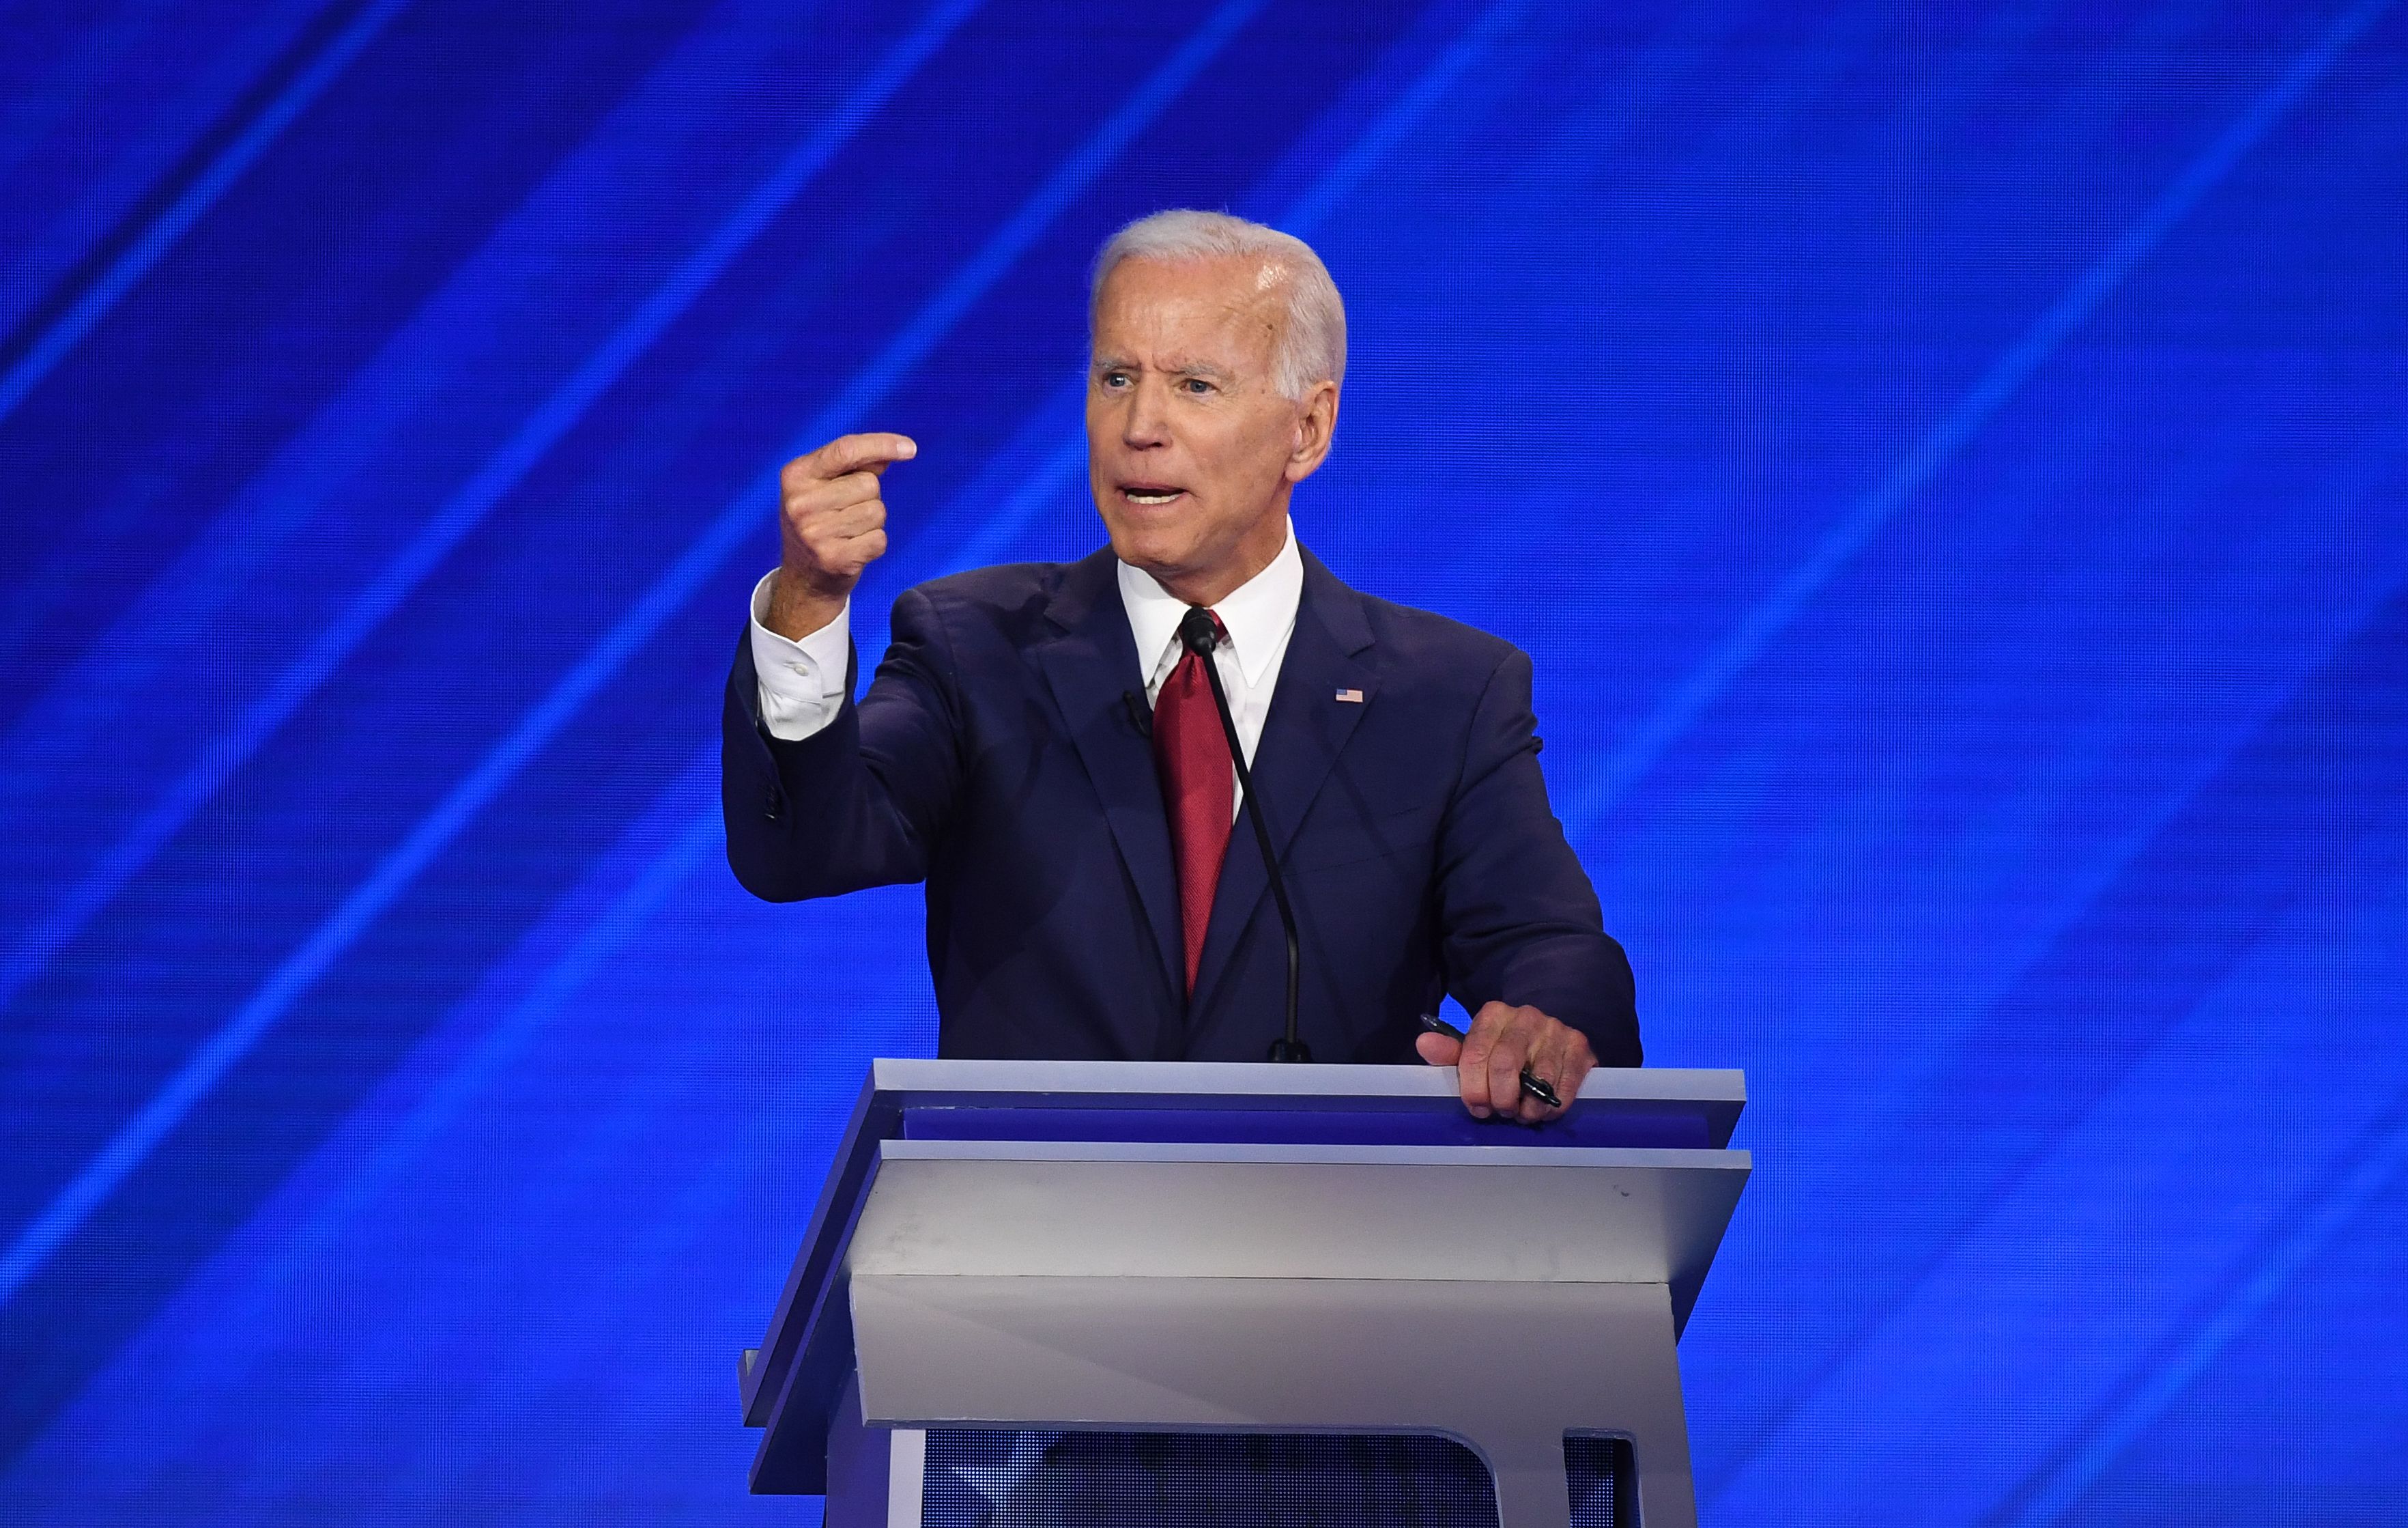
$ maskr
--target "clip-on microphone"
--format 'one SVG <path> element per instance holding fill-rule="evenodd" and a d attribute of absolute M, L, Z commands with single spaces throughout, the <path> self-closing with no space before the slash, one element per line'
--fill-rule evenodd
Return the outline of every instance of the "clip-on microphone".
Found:
<path fill-rule="evenodd" d="M 1213 655 L 1219 638 L 1211 611 L 1192 606 L 1181 622 L 1179 635 L 1185 649 L 1200 657 L 1226 736 L 1244 807 L 1264 860 L 1285 936 L 1287 962 L 1284 1036 L 1272 1042 L 1268 1059 L 1276 1062 L 1310 1062 L 1312 1053 L 1298 1036 L 1299 942 L 1297 923 L 1268 827 L 1251 781 L 1251 775 Z"/>

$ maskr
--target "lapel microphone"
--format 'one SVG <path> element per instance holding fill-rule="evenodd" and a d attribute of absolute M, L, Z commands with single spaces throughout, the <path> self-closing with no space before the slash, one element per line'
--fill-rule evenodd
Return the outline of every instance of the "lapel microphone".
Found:
<path fill-rule="evenodd" d="M 1298 1003 L 1300 952 L 1297 926 L 1266 819 L 1251 780 L 1251 774 L 1213 654 L 1218 639 L 1211 612 L 1192 606 L 1181 621 L 1179 634 L 1183 646 L 1200 658 L 1224 730 L 1246 814 L 1252 824 L 1283 929 L 1287 957 L 1284 1035 L 1270 1044 L 1268 1059 L 1275 1062 L 1310 1062 L 1312 1056 L 1298 1035 Z"/>

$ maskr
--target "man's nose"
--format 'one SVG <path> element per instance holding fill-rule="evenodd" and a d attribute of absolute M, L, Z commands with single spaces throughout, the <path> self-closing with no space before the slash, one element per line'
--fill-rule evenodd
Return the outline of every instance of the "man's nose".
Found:
<path fill-rule="evenodd" d="M 1134 449 L 1168 444 L 1167 390 L 1154 379 L 1141 379 L 1133 389 L 1124 415 L 1122 437 L 1125 444 Z"/>

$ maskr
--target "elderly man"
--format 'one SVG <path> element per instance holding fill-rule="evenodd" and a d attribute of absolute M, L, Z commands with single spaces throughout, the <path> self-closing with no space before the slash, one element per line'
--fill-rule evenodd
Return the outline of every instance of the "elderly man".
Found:
<path fill-rule="evenodd" d="M 1195 609 L 1211 613 L 1197 638 L 1219 673 L 1300 929 L 1303 1040 L 1322 1060 L 1456 1064 L 1470 1112 L 1536 1121 L 1556 1113 L 1519 1084 L 1524 1068 L 1569 1102 L 1592 1065 L 1640 1062 L 1629 969 L 1549 807 L 1538 766 L 1527 656 L 1475 628 L 1354 592 L 1297 544 L 1290 495 L 1327 456 L 1339 411 L 1345 351 L 1343 306 L 1320 259 L 1299 239 L 1228 215 L 1182 210 L 1140 219 L 1107 242 L 1095 266 L 1086 413 L 1090 485 L 1111 544 L 1080 562 L 982 569 L 908 589 L 894 606 L 890 651 L 857 704 L 847 612 L 855 583 L 887 546 L 882 473 L 918 451 L 899 434 L 846 435 L 782 471 L 781 565 L 760 582 L 725 697 L 723 796 L 731 866 L 754 894 L 781 901 L 924 879 L 943 1056 L 1259 1060 L 1283 1024 L 1287 950 L 1256 839 L 1236 821 L 1235 767 L 1199 656 L 1178 634 Z M 1421 1026 L 1443 991 L 1476 1016 L 1462 1043 Z"/>

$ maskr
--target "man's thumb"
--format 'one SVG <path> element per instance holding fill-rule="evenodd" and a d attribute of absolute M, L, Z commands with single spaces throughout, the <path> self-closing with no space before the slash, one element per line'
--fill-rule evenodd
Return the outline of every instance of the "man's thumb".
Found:
<path fill-rule="evenodd" d="M 1455 1065 L 1460 1054 L 1463 1043 L 1449 1036 L 1434 1032 L 1428 1032 L 1416 1037 L 1416 1049 L 1425 1061 L 1433 1066 Z"/>

